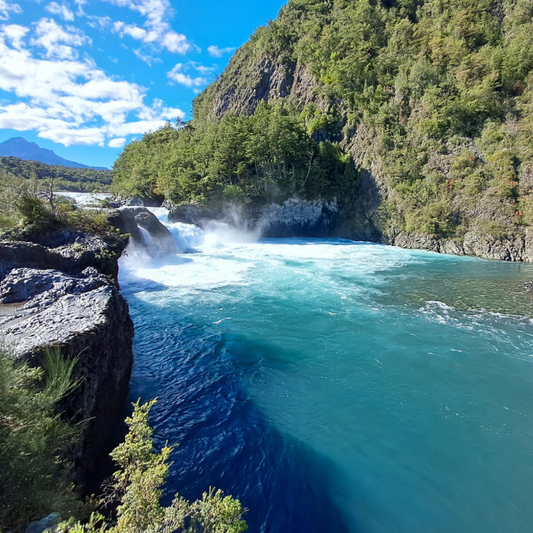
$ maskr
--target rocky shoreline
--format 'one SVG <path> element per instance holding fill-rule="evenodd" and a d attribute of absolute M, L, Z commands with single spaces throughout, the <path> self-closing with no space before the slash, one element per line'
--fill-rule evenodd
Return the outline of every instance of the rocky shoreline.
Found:
<path fill-rule="evenodd" d="M 398 233 L 394 235 L 385 235 L 374 225 L 371 214 L 353 224 L 345 213 L 346 207 L 336 200 L 304 200 L 294 197 L 281 204 L 269 204 L 261 207 L 236 209 L 232 205 L 222 204 L 205 207 L 190 205 L 178 205 L 167 204 L 170 222 L 180 222 L 205 227 L 208 222 L 214 220 L 221 220 L 233 225 L 243 225 L 253 230 L 257 229 L 263 237 L 280 238 L 291 237 L 314 238 L 321 237 L 342 238 L 380 243 L 410 249 L 420 249 L 446 254 L 515 262 L 533 262 L 533 231 L 526 229 L 514 235 L 498 236 L 471 231 L 467 233 L 460 240 L 441 237 L 435 235 Z"/>

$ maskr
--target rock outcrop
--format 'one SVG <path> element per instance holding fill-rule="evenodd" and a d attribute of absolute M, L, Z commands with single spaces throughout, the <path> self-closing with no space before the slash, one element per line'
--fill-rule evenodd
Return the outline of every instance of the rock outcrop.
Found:
<path fill-rule="evenodd" d="M 170 253 L 176 251 L 176 246 L 172 237 L 169 231 L 158 219 L 154 214 L 144 207 L 122 207 L 115 212 L 110 218 L 110 223 L 122 233 L 130 235 L 132 240 L 135 245 L 140 246 L 153 253 Z"/>
<path fill-rule="evenodd" d="M 328 237 L 334 233 L 339 223 L 339 206 L 336 200 L 330 201 L 317 200 L 313 201 L 301 200 L 297 198 L 292 198 L 281 204 L 270 204 L 251 212 L 252 225 L 261 229 L 263 236 L 279 238 L 288 237 Z"/>
<path fill-rule="evenodd" d="M 533 262 L 533 233 L 528 229 L 521 235 L 498 238 L 491 235 L 481 235 L 474 232 L 468 232 L 462 240 L 453 240 L 425 234 L 409 234 L 401 233 L 386 241 L 386 243 L 404 248 L 426 250 L 453 255 L 466 255 L 489 259 L 517 262 Z"/>
<path fill-rule="evenodd" d="M 212 221 L 223 221 L 238 228 L 244 226 L 251 230 L 260 230 L 262 236 L 275 238 L 292 237 L 327 237 L 334 234 L 339 222 L 339 205 L 336 200 L 318 200 L 310 201 L 293 197 L 280 204 L 272 203 L 261 207 L 249 208 L 226 203 L 207 206 L 182 205 L 176 206 L 169 205 L 169 221 L 196 225 L 204 229 Z"/>
<path fill-rule="evenodd" d="M 42 237 L 41 242 L 53 242 L 60 245 L 52 249 L 39 243 L 17 242 L 0 242 L 0 332 L 4 345 L 11 349 L 14 356 L 28 361 L 33 365 L 41 364 L 44 351 L 49 347 L 57 347 L 65 358 L 77 358 L 73 376 L 80 384 L 62 402 L 58 408 L 64 417 L 82 428 L 82 436 L 79 444 L 72 453 L 78 482 L 83 483 L 93 475 L 95 462 L 103 454 L 108 452 L 108 440 L 121 417 L 133 363 L 132 344 L 134 331 L 127 304 L 116 284 L 118 271 L 117 260 L 128 242 L 118 236 L 100 237 L 92 235 L 77 236 L 69 243 L 64 233 L 62 240 L 55 236 Z"/>

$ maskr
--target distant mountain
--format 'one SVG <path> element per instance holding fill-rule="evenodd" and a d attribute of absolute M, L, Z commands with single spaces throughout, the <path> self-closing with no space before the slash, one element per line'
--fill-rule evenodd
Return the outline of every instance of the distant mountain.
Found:
<path fill-rule="evenodd" d="M 67 160 L 57 155 L 51 150 L 39 147 L 35 142 L 30 142 L 21 137 L 16 137 L 8 140 L 0 144 L 0 156 L 9 157 L 16 157 L 25 160 L 31 160 L 36 161 L 50 165 L 54 165 L 73 168 L 91 168 L 99 170 L 110 170 L 104 167 L 94 167 Z"/>

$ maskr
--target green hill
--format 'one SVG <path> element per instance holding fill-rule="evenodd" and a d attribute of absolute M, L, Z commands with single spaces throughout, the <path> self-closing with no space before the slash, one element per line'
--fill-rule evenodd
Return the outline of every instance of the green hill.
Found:
<path fill-rule="evenodd" d="M 163 194 L 175 202 L 209 202 L 219 198 L 237 199 L 255 204 L 281 200 L 294 193 L 307 198 L 337 197 L 341 200 L 343 235 L 394 242 L 398 235 L 428 235 L 461 243 L 466 236 L 526 242 L 526 230 L 533 222 L 533 2 L 526 0 L 291 0 L 280 12 L 278 19 L 257 30 L 248 43 L 238 50 L 223 75 L 195 99 L 193 121 L 178 129 L 169 126 L 126 147 L 114 166 L 114 187 L 117 192 L 145 195 Z"/>
<path fill-rule="evenodd" d="M 90 192 L 107 192 L 112 180 L 112 172 L 109 170 L 100 170 L 89 168 L 75 168 L 44 164 L 36 161 L 27 161 L 13 157 L 0 157 L 0 179 L 5 178 L 21 178 L 29 180 L 34 179 L 38 181 L 48 181 L 53 180 L 53 188 L 57 191 Z"/>

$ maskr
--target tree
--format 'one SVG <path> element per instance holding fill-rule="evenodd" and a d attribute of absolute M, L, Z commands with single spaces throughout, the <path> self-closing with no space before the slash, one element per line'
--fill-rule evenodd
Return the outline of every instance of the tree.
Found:
<path fill-rule="evenodd" d="M 165 445 L 159 453 L 153 450 L 152 436 L 153 431 L 148 422 L 149 413 L 156 400 L 143 404 L 139 401 L 134 404 L 133 415 L 126 420 L 129 430 L 124 442 L 115 449 L 111 455 L 119 467 L 106 491 L 105 504 L 114 501 L 118 503 L 116 524 L 109 524 L 100 514 L 94 513 L 88 523 L 64 523 L 58 528 L 61 533 L 173 533 L 177 531 L 181 533 L 243 533 L 248 529 L 242 518 L 244 510 L 238 501 L 229 496 L 224 496 L 222 492 L 211 489 L 203 495 L 202 499 L 191 503 L 176 495 L 171 506 L 165 508 L 161 506 L 162 487 L 168 475 L 169 459 L 173 447 Z"/>

